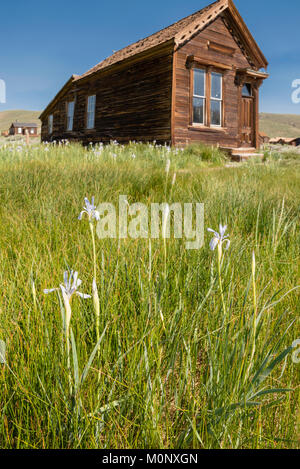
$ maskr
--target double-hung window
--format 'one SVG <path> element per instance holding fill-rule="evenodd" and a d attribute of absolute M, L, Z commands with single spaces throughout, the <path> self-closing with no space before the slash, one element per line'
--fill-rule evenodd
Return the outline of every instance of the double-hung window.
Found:
<path fill-rule="evenodd" d="M 48 120 L 48 134 L 52 134 L 53 132 L 53 115 L 49 115 Z"/>
<path fill-rule="evenodd" d="M 193 78 L 193 123 L 205 125 L 206 104 L 206 100 L 205 96 L 206 92 L 206 74 L 205 70 L 198 69 L 194 69 Z"/>
<path fill-rule="evenodd" d="M 96 95 L 93 95 L 88 97 L 87 108 L 87 129 L 93 129 L 95 125 L 95 117 L 96 99 Z"/>
<path fill-rule="evenodd" d="M 223 119 L 223 75 L 219 73 L 204 69 L 194 68 L 192 69 L 193 77 L 193 85 L 192 102 L 193 106 L 192 115 L 192 123 L 196 125 L 200 125 L 212 127 L 222 127 Z"/>
<path fill-rule="evenodd" d="M 73 101 L 67 103 L 67 131 L 72 131 L 73 129 L 74 112 L 75 106 L 75 102 Z"/>
<path fill-rule="evenodd" d="M 211 126 L 222 126 L 222 75 L 218 73 L 211 73 L 211 85 L 210 108 L 210 118 Z"/>

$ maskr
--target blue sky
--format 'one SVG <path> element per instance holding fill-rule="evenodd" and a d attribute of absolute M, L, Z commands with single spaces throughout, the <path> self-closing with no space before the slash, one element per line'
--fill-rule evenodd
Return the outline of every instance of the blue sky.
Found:
<path fill-rule="evenodd" d="M 43 109 L 61 87 L 73 73 L 81 74 L 91 67 L 117 50 L 158 30 L 200 9 L 210 3 L 210 0 L 153 0 L 149 2 L 138 0 L 113 0 L 109 2 L 102 0 L 14 0 L 14 2 L 1 2 L 0 55 L 0 79 L 5 80 L 7 89 L 7 104 L 0 104 L 0 111 L 10 109 L 23 109 L 38 110 Z M 236 5 L 270 64 L 269 69 L 271 76 L 262 87 L 260 110 L 264 112 L 287 113 L 300 114 L 300 104 L 293 104 L 291 98 L 293 80 L 300 78 L 300 44 L 298 32 L 300 13 L 300 0 L 235 0 Z"/>

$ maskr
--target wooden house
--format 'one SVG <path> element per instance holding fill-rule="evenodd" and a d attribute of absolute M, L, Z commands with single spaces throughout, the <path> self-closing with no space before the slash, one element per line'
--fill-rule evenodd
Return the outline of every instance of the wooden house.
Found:
<path fill-rule="evenodd" d="M 66 139 L 88 143 L 117 141 L 121 143 L 135 141 L 167 143 L 175 146 L 201 142 L 235 149 L 243 147 L 249 151 L 260 146 L 258 121 L 259 88 L 268 75 L 263 69 L 267 68 L 268 63 L 237 10 L 232 0 L 218 0 L 207 7 L 144 39 L 115 53 L 82 75 L 73 75 L 41 114 L 43 141 Z"/>
<path fill-rule="evenodd" d="M 32 137 L 36 137 L 38 134 L 38 125 L 34 123 L 22 123 L 17 121 L 12 123 L 9 130 L 9 135 L 18 135 L 22 136 L 27 134 Z"/>
<path fill-rule="evenodd" d="M 272 145 L 275 145 L 280 143 L 282 144 L 283 139 L 280 137 L 274 137 L 272 138 L 271 138 L 269 143 Z"/>
<path fill-rule="evenodd" d="M 270 138 L 267 134 L 263 132 L 259 132 L 260 144 L 263 145 L 268 144 L 270 142 Z"/>
<path fill-rule="evenodd" d="M 300 146 L 300 137 L 298 138 L 293 138 L 279 137 L 275 137 L 277 138 L 273 138 L 270 140 L 270 144 L 279 145 L 288 145 L 293 146 L 295 147 Z"/>
<path fill-rule="evenodd" d="M 300 145 L 300 137 L 298 138 L 291 138 L 285 139 L 285 144 L 296 147 Z"/>

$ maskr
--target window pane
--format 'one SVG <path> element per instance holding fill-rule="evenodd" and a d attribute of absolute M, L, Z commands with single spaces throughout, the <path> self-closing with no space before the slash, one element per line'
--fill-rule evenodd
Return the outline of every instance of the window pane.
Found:
<path fill-rule="evenodd" d="M 252 88 L 251 84 L 247 84 L 247 82 L 243 87 L 242 91 L 242 95 L 245 97 L 251 97 L 252 95 Z"/>
<path fill-rule="evenodd" d="M 50 135 L 53 131 L 53 115 L 49 115 L 48 120 L 48 131 Z"/>
<path fill-rule="evenodd" d="M 87 114 L 87 127 L 88 129 L 92 129 L 94 128 L 95 118 L 95 114 L 96 96 L 94 95 L 88 97 Z"/>
<path fill-rule="evenodd" d="M 68 105 L 68 115 L 69 117 L 73 117 L 74 111 L 74 102 L 69 102 Z"/>
<path fill-rule="evenodd" d="M 222 125 L 221 124 L 221 101 L 219 101 L 211 100 L 211 125 L 218 126 Z"/>
<path fill-rule="evenodd" d="M 69 102 L 68 105 L 68 112 L 67 125 L 67 129 L 68 131 L 72 131 L 73 129 L 73 125 L 74 107 L 74 102 Z"/>
<path fill-rule="evenodd" d="M 216 73 L 212 73 L 211 76 L 211 98 L 220 99 L 222 99 L 222 75 Z"/>
<path fill-rule="evenodd" d="M 202 98 L 196 98 L 196 96 L 193 100 L 193 122 L 196 123 L 200 124 L 204 124 L 205 100 Z"/>
<path fill-rule="evenodd" d="M 205 95 L 205 73 L 203 70 L 195 69 L 194 72 L 194 95 L 204 97 Z"/>

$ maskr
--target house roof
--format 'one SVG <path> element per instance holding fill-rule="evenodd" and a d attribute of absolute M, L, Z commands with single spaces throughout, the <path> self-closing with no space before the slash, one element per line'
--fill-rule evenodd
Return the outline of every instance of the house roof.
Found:
<path fill-rule="evenodd" d="M 290 143 L 298 139 L 300 137 L 295 137 L 297 138 L 285 138 L 284 140 L 288 143 Z"/>
<path fill-rule="evenodd" d="M 276 143 L 283 142 L 287 144 L 289 144 L 300 139 L 300 137 L 293 138 L 279 137 L 275 137 L 277 138 L 272 138 L 270 141 L 270 143 Z"/>
<path fill-rule="evenodd" d="M 132 56 L 159 45 L 172 39 L 185 28 L 189 26 L 193 21 L 197 20 L 201 22 L 201 17 L 213 8 L 224 2 L 219 0 L 212 4 L 191 15 L 190 15 L 171 25 L 159 31 L 124 48 L 116 52 L 111 56 L 96 65 L 82 75 L 77 78 L 80 79 L 108 66 L 124 60 Z"/>
<path fill-rule="evenodd" d="M 91 76 L 96 73 L 107 69 L 126 60 L 173 40 L 175 51 L 183 45 L 195 36 L 209 24 L 222 15 L 229 15 L 233 20 L 234 25 L 230 29 L 232 33 L 235 37 L 240 47 L 242 47 L 247 56 L 253 58 L 253 66 L 257 69 L 267 67 L 268 63 L 240 15 L 232 0 L 218 0 L 201 10 L 188 16 L 173 24 L 135 43 L 120 50 L 96 65 L 81 75 L 73 75 L 44 110 L 40 117 L 43 118 L 57 100 L 71 87 L 73 83 Z"/>
<path fill-rule="evenodd" d="M 235 18 L 244 32 L 244 39 L 249 42 L 252 53 L 256 54 L 260 62 L 258 68 L 267 67 L 268 63 L 255 41 L 231 0 L 218 0 L 201 10 L 184 18 L 177 22 L 147 37 L 116 52 L 111 56 L 96 65 L 80 76 L 75 79 L 75 81 L 80 80 L 86 77 L 110 66 L 152 48 L 160 45 L 170 40 L 174 40 L 176 48 L 178 48 L 189 40 L 226 10 L 228 9 Z"/>
<path fill-rule="evenodd" d="M 36 128 L 39 126 L 35 123 L 25 123 L 17 122 L 13 122 L 11 126 L 21 128 L 32 127 Z"/>

